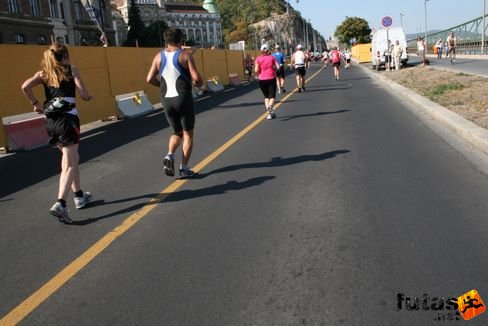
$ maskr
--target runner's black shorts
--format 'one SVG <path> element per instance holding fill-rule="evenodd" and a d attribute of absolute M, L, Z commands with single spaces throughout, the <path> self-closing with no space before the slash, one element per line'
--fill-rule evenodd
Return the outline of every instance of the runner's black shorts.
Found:
<path fill-rule="evenodd" d="M 48 144 L 58 144 L 62 146 L 66 146 L 75 144 L 79 143 L 80 137 L 80 121 L 77 115 L 66 113 L 59 113 L 61 114 L 50 117 L 46 117 L 45 124 L 46 129 L 49 136 Z"/>
<path fill-rule="evenodd" d="M 280 69 L 277 70 L 276 75 L 277 77 L 281 78 L 285 78 L 285 70 L 284 66 L 280 66 Z"/>
<path fill-rule="evenodd" d="M 162 96 L 161 101 L 165 114 L 166 118 L 168 122 L 173 129 L 175 134 L 181 134 L 183 130 L 186 131 L 190 131 L 194 129 L 195 121 L 194 105 L 191 91 L 182 93 L 178 96 L 169 98 L 163 97 Z"/>
<path fill-rule="evenodd" d="M 295 67 L 295 69 L 296 75 L 305 76 L 306 72 L 306 71 L 305 67 Z"/>
<path fill-rule="evenodd" d="M 264 98 L 273 98 L 273 100 L 276 96 L 276 78 L 272 79 L 266 80 L 259 80 L 259 84 L 262 92 L 264 96 Z"/>

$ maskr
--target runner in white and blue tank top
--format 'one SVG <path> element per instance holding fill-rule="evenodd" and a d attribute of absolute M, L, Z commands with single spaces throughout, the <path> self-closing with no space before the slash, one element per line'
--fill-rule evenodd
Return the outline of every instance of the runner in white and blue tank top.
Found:
<path fill-rule="evenodd" d="M 160 80 L 161 100 L 168 122 L 174 130 L 174 134 L 181 134 L 183 130 L 188 131 L 193 130 L 195 121 L 194 106 L 193 102 L 191 78 L 187 69 L 182 66 L 179 61 L 182 50 L 181 48 L 171 52 L 164 50 L 161 51 L 161 65 L 159 71 Z"/>
<path fill-rule="evenodd" d="M 150 84 L 160 88 L 161 94 L 161 102 L 168 122 L 173 129 L 173 133 L 170 137 L 168 145 L 168 152 L 163 161 L 163 168 L 166 175 L 171 176 L 175 176 L 174 159 L 174 153 L 182 142 L 182 159 L 179 171 L 179 178 L 186 178 L 191 177 L 196 173 L 189 169 L 187 165 L 191 155 L 193 144 L 193 131 L 195 123 L 195 117 L 192 93 L 192 86 L 200 87 L 203 83 L 202 78 L 198 72 L 190 51 L 183 50 L 181 46 L 183 33 L 180 29 L 172 27 L 167 29 L 164 33 L 164 37 L 167 45 L 165 49 L 156 55 L 153 60 L 151 67 L 145 80 Z"/>

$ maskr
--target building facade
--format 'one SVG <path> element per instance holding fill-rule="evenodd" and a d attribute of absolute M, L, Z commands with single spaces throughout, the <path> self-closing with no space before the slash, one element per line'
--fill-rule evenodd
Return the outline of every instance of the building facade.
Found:
<path fill-rule="evenodd" d="M 92 22 L 80 0 L 2 0 L 0 4 L 0 43 L 11 44 L 49 44 L 54 41 L 61 42 L 70 45 L 101 45 L 100 37 L 101 33 Z M 114 45 L 115 34 L 113 27 L 109 0 L 96 0 L 101 9 L 101 20 L 110 45 Z"/>
<path fill-rule="evenodd" d="M 162 0 L 136 0 L 142 21 L 147 25 L 161 20 L 166 22 L 169 27 L 177 27 L 183 30 L 187 43 L 195 46 L 208 48 L 212 47 L 219 48 L 223 48 L 221 22 L 221 18 L 213 0 L 206 0 L 203 5 L 174 1 L 170 2 Z M 112 0 L 112 2 L 120 13 L 126 24 L 128 23 L 129 0 Z"/>

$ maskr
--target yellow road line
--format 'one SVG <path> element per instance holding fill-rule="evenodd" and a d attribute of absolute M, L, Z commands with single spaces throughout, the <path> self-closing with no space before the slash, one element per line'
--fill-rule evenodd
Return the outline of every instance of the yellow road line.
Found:
<path fill-rule="evenodd" d="M 157 204 L 165 200 L 167 196 L 173 193 L 187 182 L 187 180 L 176 180 L 148 202 L 138 211 L 128 217 L 118 226 L 104 236 L 77 258 L 68 265 L 39 289 L 12 310 L 0 320 L 0 325 L 14 325 L 18 323 L 34 310 L 66 283 L 118 238 L 130 229 L 155 208 Z M 208 156 L 194 167 L 195 172 L 201 171 L 206 166 L 214 160 L 265 119 L 267 114 L 265 113 Z M 275 107 L 276 109 L 297 91 L 295 89 L 282 99 Z M 306 80 L 309 81 L 322 71 L 323 67 L 308 79 Z"/>

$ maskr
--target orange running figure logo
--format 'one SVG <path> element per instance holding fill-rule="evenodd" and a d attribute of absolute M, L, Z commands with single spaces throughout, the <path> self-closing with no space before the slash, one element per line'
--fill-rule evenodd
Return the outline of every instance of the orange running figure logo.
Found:
<path fill-rule="evenodd" d="M 485 312 L 486 308 L 484 303 L 476 290 L 474 289 L 457 298 L 458 308 L 464 320 L 469 320 Z"/>

